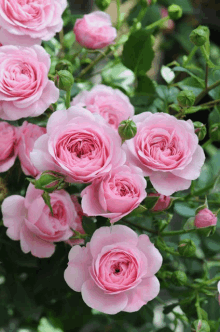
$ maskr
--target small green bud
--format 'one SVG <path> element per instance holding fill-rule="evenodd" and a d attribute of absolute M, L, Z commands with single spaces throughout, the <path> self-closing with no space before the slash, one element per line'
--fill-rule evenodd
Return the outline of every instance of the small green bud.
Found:
<path fill-rule="evenodd" d="M 56 76 L 55 77 L 55 85 L 60 89 L 65 91 L 69 91 L 71 88 L 74 82 L 74 80 L 73 76 L 69 71 L 65 70 L 62 70 L 58 71 Z"/>
<path fill-rule="evenodd" d="M 194 242 L 193 241 L 189 239 L 185 239 L 185 240 L 180 241 L 178 248 L 178 251 L 181 256 L 189 257 L 195 254 L 196 250 L 196 246 Z"/>
<path fill-rule="evenodd" d="M 207 133 L 207 131 L 206 127 L 203 123 L 196 121 L 198 122 L 194 122 L 194 124 L 195 132 L 198 137 L 200 141 L 204 139 Z"/>
<path fill-rule="evenodd" d="M 194 326 L 196 330 L 196 332 L 210 332 L 210 327 L 207 321 L 203 320 L 198 320 L 194 322 Z"/>
<path fill-rule="evenodd" d="M 208 39 L 209 37 L 209 29 L 205 26 L 199 26 L 191 32 L 190 37 L 190 41 L 195 45 L 199 47 L 204 45 Z"/>
<path fill-rule="evenodd" d="M 98 8 L 103 11 L 105 11 L 109 6 L 111 2 L 111 0 L 96 0 L 95 3 Z"/>
<path fill-rule="evenodd" d="M 48 193 L 52 193 L 55 190 L 59 190 L 64 188 L 66 184 L 65 183 L 65 176 L 61 174 L 54 171 L 46 171 L 42 173 L 39 179 L 30 181 L 35 185 L 36 190 L 37 189 L 39 189 L 43 190 Z"/>
<path fill-rule="evenodd" d="M 189 107 L 193 106 L 193 105 L 195 101 L 195 97 L 194 93 L 190 90 L 185 90 L 183 91 L 182 91 L 178 94 L 177 99 L 180 106 L 185 107 Z"/>
<path fill-rule="evenodd" d="M 63 59 L 64 60 L 61 60 L 56 64 L 55 69 L 56 71 L 65 70 L 69 71 L 71 74 L 73 71 L 73 66 L 71 62 L 67 60 Z"/>
<path fill-rule="evenodd" d="M 168 7 L 168 12 L 170 19 L 175 20 L 177 20 L 181 18 L 182 16 L 182 8 L 179 6 L 175 4 L 173 4 Z"/>
<path fill-rule="evenodd" d="M 4 181 L 1 177 L 0 179 L 0 202 L 1 202 L 7 197 L 8 191 L 8 190 Z"/>
<path fill-rule="evenodd" d="M 123 141 L 128 140 L 132 138 L 136 135 L 137 131 L 137 129 L 136 125 L 132 120 L 128 119 L 121 122 L 118 128 L 118 132 Z"/>
<path fill-rule="evenodd" d="M 186 276 L 185 272 L 181 271 L 176 271 L 172 273 L 171 280 L 172 281 L 174 285 L 178 286 L 182 286 L 186 284 L 187 280 L 187 276 Z"/>

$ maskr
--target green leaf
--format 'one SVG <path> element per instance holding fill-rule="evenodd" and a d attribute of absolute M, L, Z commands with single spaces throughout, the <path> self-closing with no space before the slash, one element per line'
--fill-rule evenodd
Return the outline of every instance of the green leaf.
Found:
<path fill-rule="evenodd" d="M 69 48 L 71 48 L 75 40 L 75 33 L 74 35 L 73 31 L 69 31 L 68 33 L 64 35 L 64 47 Z"/>
<path fill-rule="evenodd" d="M 139 76 L 137 79 L 137 83 L 138 85 L 136 91 L 139 94 L 147 95 L 151 94 L 151 95 L 155 94 L 155 87 L 153 82 L 148 76 L 144 75 L 145 76 Z"/>
<path fill-rule="evenodd" d="M 151 67 L 152 62 L 154 57 L 154 52 L 152 46 L 152 41 L 150 36 L 148 32 L 144 29 L 140 29 L 131 35 L 126 43 L 125 43 L 122 56 L 122 61 L 125 66 L 133 71 L 137 75 L 144 75 Z"/>
<path fill-rule="evenodd" d="M 195 212 L 196 208 L 192 208 L 187 205 L 187 203 L 180 202 L 176 202 L 174 205 L 174 208 L 175 212 L 182 216 L 187 217 L 191 217 L 195 216 Z"/>
<path fill-rule="evenodd" d="M 192 77 L 196 79 L 202 87 L 204 84 L 204 80 L 199 77 L 186 68 L 179 66 L 180 67 L 176 67 L 172 68 L 173 71 L 178 72 L 183 72 L 187 73 Z"/>
<path fill-rule="evenodd" d="M 175 307 L 179 305 L 179 303 L 174 303 L 176 304 L 167 305 L 169 306 L 164 307 L 163 312 L 165 315 L 169 314 Z"/>
<path fill-rule="evenodd" d="M 55 328 L 47 318 L 43 317 L 42 319 L 41 317 L 40 323 L 38 327 L 38 332 L 62 332 L 64 331 L 59 328 Z"/>
<path fill-rule="evenodd" d="M 203 81 L 203 84 L 198 81 L 198 80 L 193 77 L 189 77 L 185 79 L 178 83 L 178 85 L 181 89 L 186 90 L 192 90 L 195 95 L 198 96 L 202 91 L 205 87 L 205 83 Z"/>
<path fill-rule="evenodd" d="M 141 205 L 140 205 L 130 213 L 127 217 L 140 215 L 140 214 L 144 213 L 147 209 L 145 206 Z"/>
<path fill-rule="evenodd" d="M 84 215 L 82 220 L 83 228 L 85 230 L 86 234 L 91 235 L 93 234 L 96 229 L 96 225 L 93 219 L 85 216 Z"/>
<path fill-rule="evenodd" d="M 209 114 L 208 123 L 209 121 L 209 132 L 210 138 L 214 141 L 220 141 L 220 114 L 217 107 Z"/>
<path fill-rule="evenodd" d="M 172 70 L 168 67 L 163 65 L 161 68 L 161 75 L 163 78 L 168 84 L 172 82 L 175 77 L 175 75 L 173 71 L 174 70 Z"/>

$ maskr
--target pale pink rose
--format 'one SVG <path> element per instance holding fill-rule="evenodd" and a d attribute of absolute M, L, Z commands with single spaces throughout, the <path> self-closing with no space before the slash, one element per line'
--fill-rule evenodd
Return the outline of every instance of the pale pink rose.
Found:
<path fill-rule="evenodd" d="M 172 32 L 174 30 L 175 26 L 175 24 L 173 20 L 171 19 L 167 20 L 169 21 L 164 22 L 163 26 L 162 27 L 164 33 L 168 33 L 168 34 Z M 164 18 L 168 16 L 168 12 L 167 8 L 163 7 L 162 7 L 160 11 L 161 18 Z"/>
<path fill-rule="evenodd" d="M 47 126 L 47 133 L 39 138 L 35 143 L 34 148 L 30 155 L 33 163 L 39 171 L 52 170 L 59 172 L 67 176 L 67 182 L 77 182 L 86 183 L 91 182 L 96 178 L 104 176 L 110 172 L 112 168 L 123 165 L 126 157 L 124 152 L 121 148 L 121 139 L 117 132 L 106 123 L 106 122 L 99 114 L 93 113 L 79 106 L 73 106 L 67 110 L 54 112 L 49 119 Z"/>
<path fill-rule="evenodd" d="M 76 38 L 77 42 L 83 47 L 91 49 L 100 49 L 112 44 L 117 36 L 117 32 L 115 28 L 112 27 L 111 19 L 108 14 L 101 11 L 97 11 L 90 14 L 84 15 L 82 19 L 77 19 L 74 27 L 74 31 Z"/>
<path fill-rule="evenodd" d="M 41 46 L 36 45 L 32 47 L 4 46 L 0 47 L 0 100 L 1 104 L 0 111 L 0 118 L 7 120 L 15 120 L 26 117 L 35 117 L 40 115 L 49 107 L 51 103 L 55 103 L 59 97 L 59 91 L 55 86 L 54 82 L 48 80 L 48 74 L 50 67 L 50 57 Z"/>
<path fill-rule="evenodd" d="M 84 302 L 90 307 L 107 314 L 115 314 L 121 311 L 130 312 L 138 311 L 142 306 L 156 297 L 159 293 L 160 285 L 158 279 L 154 276 L 160 268 L 162 263 L 162 256 L 150 241 L 148 236 L 144 234 L 139 236 L 132 230 L 126 226 L 118 225 L 108 227 L 102 227 L 96 230 L 86 247 L 75 246 L 70 250 L 68 267 L 65 271 L 64 276 L 66 282 L 74 291 L 81 292 Z"/>
<path fill-rule="evenodd" d="M 100 84 L 95 86 L 89 91 L 83 91 L 76 96 L 73 100 L 71 104 L 73 105 L 79 104 L 82 106 L 86 106 L 87 109 L 93 113 L 98 113 L 107 120 L 107 121 L 113 128 L 117 129 L 121 121 L 126 120 L 134 115 L 134 108 L 130 102 L 128 97 L 119 90 Z"/>
<path fill-rule="evenodd" d="M 172 116 L 166 113 L 154 113 L 146 112 L 132 117 L 137 126 L 137 133 L 134 138 L 126 141 L 123 146 L 127 154 L 127 161 L 139 167 L 143 170 L 145 176 L 149 176 L 150 180 L 156 191 L 163 195 L 169 196 L 177 191 L 188 189 L 191 185 L 191 181 L 198 178 L 205 160 L 204 150 L 198 144 L 198 138 L 194 131 L 194 127 L 191 120 L 179 120 Z"/>
<path fill-rule="evenodd" d="M 203 228 L 207 227 L 214 226 L 217 224 L 217 216 L 214 214 L 207 208 L 200 210 L 196 215 L 195 219 L 194 224 L 196 228 Z"/>
<path fill-rule="evenodd" d="M 0 120 L 0 173 L 5 172 L 10 168 L 12 167 L 14 163 L 17 156 L 18 151 L 17 146 L 17 142 L 18 138 L 17 133 L 17 128 L 11 125 L 6 122 L 1 122 Z"/>
<path fill-rule="evenodd" d="M 21 248 L 24 253 L 31 252 L 33 256 L 40 257 L 40 258 L 49 257 L 54 253 L 55 247 L 54 242 L 66 241 L 67 240 L 74 235 L 73 230 L 80 229 L 78 217 L 75 207 L 70 195 L 63 190 L 53 192 L 50 196 L 51 198 L 51 204 L 53 211 L 53 216 L 51 213 L 49 208 L 45 203 L 41 195 L 42 195 L 43 191 L 35 188 L 31 183 L 27 190 L 26 197 L 15 195 L 9 197 L 4 200 L 2 206 L 3 221 L 4 226 L 8 227 L 7 234 L 12 240 L 20 240 Z"/>
<path fill-rule="evenodd" d="M 150 193 L 149 192 L 148 197 L 159 197 L 158 201 L 156 203 L 152 209 L 152 211 L 156 212 L 165 210 L 169 207 L 170 203 L 170 197 L 168 196 L 162 195 L 158 193 Z"/>
<path fill-rule="evenodd" d="M 119 220 L 139 206 L 141 202 L 145 199 L 147 195 L 145 189 L 147 184 L 142 172 L 138 167 L 124 165 L 114 169 L 103 178 L 94 180 L 92 184 L 84 189 L 81 194 L 82 198 L 82 206 L 83 212 L 89 216 L 96 216 L 98 215 L 110 219 L 110 222 L 113 223 Z"/>
<path fill-rule="evenodd" d="M 46 133 L 46 129 L 37 125 L 29 123 L 26 120 L 19 129 L 19 134 L 20 136 L 18 144 L 18 155 L 21 165 L 21 167 L 23 171 L 26 175 L 30 175 L 34 177 L 36 177 L 39 173 L 39 172 L 34 166 L 30 159 L 30 153 L 33 149 L 35 141 L 42 135 Z"/>
<path fill-rule="evenodd" d="M 66 0 L 19 0 L 0 0 L 0 40 L 3 45 L 14 45 L 31 46 L 35 44 L 40 44 L 42 40 L 50 40 L 55 34 L 61 30 L 63 25 L 62 14 L 67 5 Z"/>
<path fill-rule="evenodd" d="M 220 304 L 220 280 L 217 285 L 219 295 L 218 296 L 219 306 Z"/>

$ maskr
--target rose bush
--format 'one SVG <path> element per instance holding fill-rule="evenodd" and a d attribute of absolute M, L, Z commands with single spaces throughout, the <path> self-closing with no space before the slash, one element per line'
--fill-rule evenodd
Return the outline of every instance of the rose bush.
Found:
<path fill-rule="evenodd" d="M 52 81 L 48 80 L 48 74 L 50 67 L 50 57 L 42 47 L 37 45 L 28 48 L 16 46 L 2 46 L 0 49 L 0 68 L 1 72 L 0 77 L 0 101 L 1 105 L 0 112 L 0 118 L 7 120 L 15 120 L 29 116 L 36 117 L 42 114 L 49 107 L 51 103 L 55 103 L 59 97 L 59 90 L 57 89 Z"/>
<path fill-rule="evenodd" d="M 141 235 L 138 237 L 136 233 L 127 227 L 120 225 L 110 227 L 101 227 L 94 233 L 90 241 L 84 249 L 78 246 L 73 247 L 69 254 L 69 263 L 64 276 L 68 285 L 75 291 L 82 292 L 82 296 L 87 305 L 97 310 L 110 314 L 115 314 L 121 311 L 132 312 L 139 310 L 145 304 L 157 296 L 160 286 L 155 274 L 160 269 L 162 262 L 162 257 L 159 252 L 150 241 L 147 235 Z"/>
<path fill-rule="evenodd" d="M 35 189 L 31 183 L 27 190 L 25 198 L 18 195 L 11 196 L 5 199 L 2 205 L 3 223 L 8 228 L 7 235 L 13 240 L 20 240 L 21 249 L 25 253 L 31 252 L 33 256 L 42 258 L 49 257 L 55 252 L 55 246 L 54 242 L 57 242 L 69 240 L 74 234 L 74 230 L 81 232 L 82 228 L 74 203 L 68 193 L 63 190 L 51 193 L 51 206 L 53 210 L 53 216 L 49 208 L 45 203 L 42 197 L 43 190 Z"/>
<path fill-rule="evenodd" d="M 40 44 L 42 40 L 50 40 L 55 34 L 61 30 L 63 25 L 62 14 L 67 5 L 67 0 L 37 0 L 27 1 L 5 0 L 1 0 L 0 5 L 0 40 L 3 45 L 16 45 L 31 46 L 36 44 Z"/>
<path fill-rule="evenodd" d="M 124 150 L 126 151 L 127 161 L 139 167 L 143 170 L 144 176 L 149 176 L 152 184 L 157 191 L 162 194 L 168 196 L 179 190 L 184 190 L 189 188 L 192 181 L 198 178 L 205 160 L 205 156 L 203 150 L 198 144 L 198 138 L 194 132 L 194 126 L 190 119 L 186 121 L 176 119 L 175 117 L 165 113 L 159 113 L 153 114 L 148 112 L 133 116 L 133 120 L 137 126 L 137 134 L 133 139 L 129 140 L 124 143 Z"/>
<path fill-rule="evenodd" d="M 101 116 L 97 114 L 93 114 L 87 110 L 79 106 L 74 106 L 64 111 L 57 111 L 52 114 L 47 125 L 47 133 L 39 138 L 35 143 L 33 151 L 30 153 L 32 162 L 39 171 L 43 171 L 48 169 L 60 172 L 67 175 L 67 181 L 72 182 L 78 182 L 87 183 L 110 172 L 112 168 L 124 164 L 125 160 L 125 154 L 121 147 L 121 139 L 117 132 L 109 126 Z"/>
<path fill-rule="evenodd" d="M 100 84 L 95 86 L 89 91 L 83 91 L 76 96 L 71 103 L 73 106 L 79 104 L 87 109 L 93 113 L 99 113 L 102 117 L 106 119 L 109 124 L 114 128 L 117 129 L 121 121 L 125 120 L 134 115 L 134 108 L 130 102 L 128 97 L 119 90 Z"/>

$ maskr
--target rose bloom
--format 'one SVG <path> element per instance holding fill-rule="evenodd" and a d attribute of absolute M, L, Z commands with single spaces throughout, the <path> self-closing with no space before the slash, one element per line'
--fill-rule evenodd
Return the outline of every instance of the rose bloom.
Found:
<path fill-rule="evenodd" d="M 37 138 L 46 133 L 46 129 L 37 125 L 29 123 L 26 120 L 19 129 L 19 136 L 20 136 L 18 144 L 18 155 L 21 165 L 21 167 L 23 171 L 26 175 L 30 175 L 34 177 L 36 177 L 39 173 L 39 172 L 34 166 L 30 159 L 30 152 L 33 150 L 34 144 Z"/>
<path fill-rule="evenodd" d="M 75 206 L 69 194 L 63 190 L 56 191 L 50 194 L 51 200 L 51 204 L 53 211 L 53 216 L 51 213 L 49 208 L 45 203 L 42 197 L 43 191 L 35 188 L 31 183 L 27 190 L 26 197 L 24 197 L 17 195 L 10 196 L 4 200 L 2 206 L 3 222 L 6 227 L 8 227 L 7 234 L 12 240 L 20 240 L 21 248 L 24 253 L 32 252 L 32 255 L 40 258 L 49 257 L 55 252 L 55 242 L 65 241 L 74 235 L 73 230 L 81 229 L 78 223 L 78 218 Z"/>
<path fill-rule="evenodd" d="M 207 208 L 200 210 L 196 215 L 194 222 L 195 227 L 198 228 L 203 228 L 211 226 L 215 226 L 217 223 L 217 216 L 214 214 Z"/>
<path fill-rule="evenodd" d="M 36 44 L 40 44 L 42 40 L 50 40 L 55 34 L 61 30 L 63 25 L 62 14 L 67 5 L 66 0 L 30 0 L 32 1 L 24 0 L 20 1 L 16 0 L 0 0 L 0 40 L 3 45 L 15 45 L 30 46 Z"/>
<path fill-rule="evenodd" d="M 119 220 L 137 208 L 147 195 L 145 190 L 146 186 L 146 181 L 140 168 L 124 165 L 123 166 L 113 169 L 111 173 L 107 174 L 104 178 L 94 180 L 92 184 L 84 189 L 81 194 L 82 198 L 82 204 L 83 212 L 89 216 L 95 216 L 99 215 L 106 218 L 109 218 L 111 223 L 113 223 Z"/>
<path fill-rule="evenodd" d="M 90 307 L 107 314 L 115 314 L 121 311 L 130 312 L 138 311 L 141 307 L 158 295 L 160 287 L 158 279 L 155 277 L 155 273 L 160 269 L 162 262 L 162 256 L 150 241 L 148 236 L 144 234 L 139 236 L 132 230 L 126 226 L 118 225 L 108 227 L 102 227 L 96 230 L 86 247 L 75 246 L 70 250 L 69 257 L 69 263 L 64 275 L 65 281 L 74 291 L 81 292 L 84 302 Z"/>
<path fill-rule="evenodd" d="M 101 85 L 97 85 L 89 91 L 83 91 L 76 96 L 72 101 L 72 105 L 80 104 L 82 106 L 86 106 L 87 109 L 93 113 L 99 113 L 102 117 L 106 119 L 109 124 L 114 128 L 117 129 L 121 121 L 126 120 L 134 115 L 134 108 L 131 104 L 128 97 L 119 90 L 100 84 Z"/>
<path fill-rule="evenodd" d="M 150 193 L 149 192 L 148 197 L 159 197 L 158 201 L 156 203 L 151 210 L 154 212 L 157 212 L 165 210 L 169 207 L 170 203 L 170 197 L 168 196 L 162 195 L 158 193 Z"/>
<path fill-rule="evenodd" d="M 47 126 L 47 133 L 39 138 L 35 143 L 34 148 L 30 155 L 33 163 L 39 171 L 52 170 L 59 172 L 67 176 L 67 182 L 78 182 L 85 183 L 92 182 L 95 178 L 104 176 L 110 172 L 112 168 L 123 165 L 126 157 L 124 152 L 121 148 L 121 139 L 117 132 L 107 124 L 105 120 L 98 114 L 93 114 L 87 110 L 79 106 L 75 106 L 63 111 L 57 111 L 53 113 L 49 119 Z"/>
<path fill-rule="evenodd" d="M 194 131 L 194 127 L 191 120 L 179 120 L 172 116 L 166 113 L 154 113 L 146 112 L 132 117 L 137 126 L 137 133 L 135 137 L 125 142 L 123 146 L 127 154 L 127 161 L 139 167 L 143 170 L 145 176 L 149 176 L 150 180 L 156 191 L 163 195 L 168 196 L 177 191 L 188 189 L 191 185 L 191 181 L 198 178 L 205 160 L 204 150 L 198 144 L 198 138 Z"/>
<path fill-rule="evenodd" d="M 11 125 L 6 122 L 1 122 L 0 120 L 0 173 L 5 172 L 10 168 L 12 167 L 14 163 L 17 156 L 18 151 L 17 146 L 17 128 Z"/>
<path fill-rule="evenodd" d="M 26 117 L 35 117 L 40 115 L 49 107 L 51 103 L 55 103 L 59 97 L 59 91 L 55 86 L 54 82 L 48 80 L 48 74 L 50 67 L 50 57 L 41 46 L 36 45 L 32 47 L 2 46 L 0 49 L 0 99 L 1 103 L 0 114 L 0 118 L 7 120 L 17 120 Z"/>
<path fill-rule="evenodd" d="M 100 49 L 112 44 L 117 36 L 117 32 L 115 28 L 112 27 L 111 19 L 108 14 L 100 11 L 97 11 L 90 14 L 84 15 L 82 19 L 77 19 L 74 27 L 74 31 L 76 38 L 77 42 L 83 47 L 91 49 Z"/>

